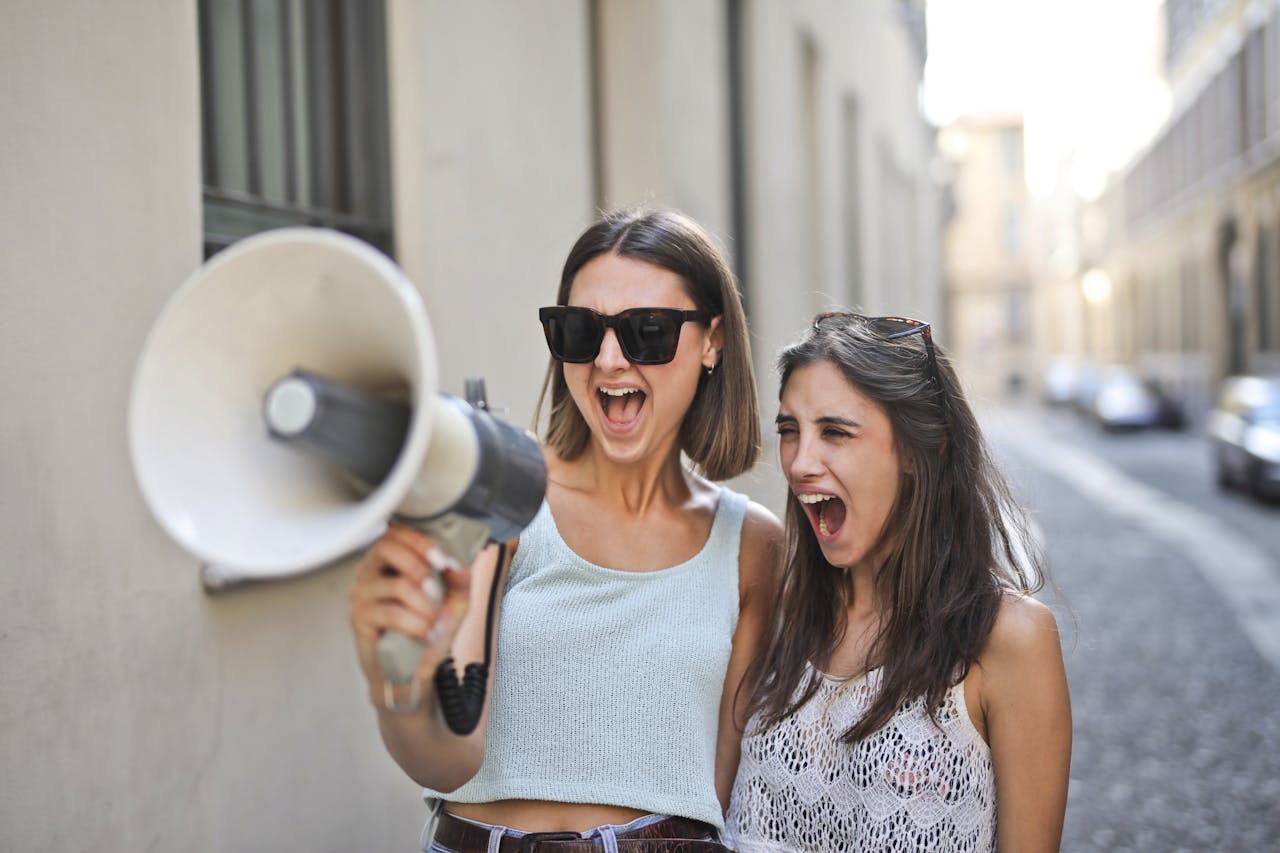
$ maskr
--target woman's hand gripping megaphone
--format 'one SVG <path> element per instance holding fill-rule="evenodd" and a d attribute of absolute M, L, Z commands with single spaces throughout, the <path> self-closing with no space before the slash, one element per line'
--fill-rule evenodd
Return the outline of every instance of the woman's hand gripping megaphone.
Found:
<path fill-rule="evenodd" d="M 406 525 L 392 524 L 364 555 L 356 570 L 356 579 L 350 594 L 350 620 L 353 627 L 359 663 L 371 689 L 371 701 L 382 707 L 415 708 L 420 702 L 422 685 L 430 683 L 442 661 L 452 656 L 459 631 L 469 611 L 473 568 L 459 564 L 422 532 Z M 388 679 L 379 660 L 378 643 L 389 632 L 396 632 L 424 643 L 413 677 L 403 686 Z M 479 556 L 476 568 L 491 569 L 493 547 Z M 471 659 L 463 649 L 455 649 L 463 659 Z"/>

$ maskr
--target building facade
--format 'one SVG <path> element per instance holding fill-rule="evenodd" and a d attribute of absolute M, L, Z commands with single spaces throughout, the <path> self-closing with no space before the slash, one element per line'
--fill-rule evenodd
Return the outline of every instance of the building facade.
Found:
<path fill-rule="evenodd" d="M 1134 364 L 1183 399 L 1192 415 L 1203 413 L 1222 378 L 1230 374 L 1280 370 L 1280 5 L 1273 2 L 1249 2 L 1170 0 L 1164 6 L 1166 76 L 1173 101 L 1170 116 L 1097 202 L 1084 208 L 1079 215 L 1108 223 L 1107 237 L 1092 241 L 1091 255 L 1112 284 L 1107 302 L 1083 308 L 1095 328 L 1088 345 L 1100 354 Z"/>
<path fill-rule="evenodd" d="M 485 376 L 490 398 L 515 423 L 530 423 L 546 358 L 534 310 L 553 300 L 563 255 L 598 209 L 644 202 L 684 209 L 721 238 L 743 280 L 766 423 L 777 402 L 772 356 L 818 309 L 854 303 L 870 311 L 937 317 L 940 305 L 936 191 L 927 174 L 932 141 L 916 106 L 923 59 L 923 2 L 811 0 L 537 0 L 385 0 L 208 0 L 168 3 L 22 1 L 8 4 L 0 44 L 3 124 L 0 349 L 7 417 L 0 419 L 0 536 L 7 564 L 0 601 L 0 649 L 6 659 L 0 733 L 8 780 L 0 805 L 0 848 L 200 851 L 409 849 L 426 814 L 415 788 L 381 748 L 345 623 L 351 564 L 211 595 L 201 588 L 195 561 L 167 539 L 146 511 L 132 476 L 124 422 L 132 374 L 143 340 L 165 301 L 212 251 L 260 228 L 298 222 L 344 228 L 391 253 L 424 297 L 437 338 L 441 389 L 460 393 L 465 377 Z M 758 472 L 737 484 L 768 505 L 782 505 L 772 446 Z"/>
<path fill-rule="evenodd" d="M 1024 174 L 1022 121 L 1020 115 L 960 118 L 940 131 L 939 152 L 949 162 L 951 197 L 950 215 L 944 231 L 943 258 L 950 349 L 965 384 L 977 400 L 999 400 L 1018 395 L 1028 382 L 1032 340 L 1032 297 L 1028 242 L 1028 193 Z"/>

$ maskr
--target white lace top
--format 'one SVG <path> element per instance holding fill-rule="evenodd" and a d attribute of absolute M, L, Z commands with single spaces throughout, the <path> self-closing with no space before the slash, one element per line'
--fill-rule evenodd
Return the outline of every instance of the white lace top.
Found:
<path fill-rule="evenodd" d="M 929 719 L 923 697 L 901 708 L 884 727 L 853 747 L 840 743 L 840 736 L 865 713 L 880 683 L 879 669 L 849 682 L 823 676 L 817 693 L 793 715 L 773 730 L 760 730 L 758 717 L 752 717 L 743 740 L 741 761 L 727 818 L 726 844 L 741 853 L 779 853 L 795 851 L 995 851 L 996 816 L 995 786 L 990 750 L 973 725 L 965 705 L 962 683 L 951 689 L 938 714 L 938 726 Z"/>

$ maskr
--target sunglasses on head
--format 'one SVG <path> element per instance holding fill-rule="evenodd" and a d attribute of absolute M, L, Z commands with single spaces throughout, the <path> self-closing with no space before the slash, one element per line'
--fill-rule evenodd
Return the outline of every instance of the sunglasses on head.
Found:
<path fill-rule="evenodd" d="M 624 356 L 633 364 L 652 365 L 669 363 L 676 355 L 681 328 L 686 321 L 705 323 L 711 319 L 707 311 L 669 308 L 632 308 L 613 315 L 605 315 L 588 308 L 573 306 L 552 306 L 539 309 L 539 315 L 551 355 L 560 362 L 585 363 L 593 361 L 598 356 L 607 328 L 614 330 Z"/>
<path fill-rule="evenodd" d="M 929 362 L 930 376 L 936 384 L 941 384 L 938 371 L 930 327 L 930 323 L 910 318 L 892 317 L 870 317 L 854 313 L 838 312 L 826 312 L 816 316 L 813 321 L 813 329 L 819 329 L 826 325 L 836 325 L 840 323 L 860 322 L 872 332 L 889 341 L 918 333 L 922 334 Z"/>

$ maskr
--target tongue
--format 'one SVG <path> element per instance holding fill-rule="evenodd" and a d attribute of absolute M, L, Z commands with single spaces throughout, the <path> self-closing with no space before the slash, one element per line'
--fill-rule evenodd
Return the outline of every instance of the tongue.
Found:
<path fill-rule="evenodd" d="M 840 499 L 833 498 L 823 502 L 820 506 L 820 516 L 829 535 L 835 535 L 842 526 L 846 517 L 846 507 Z"/>
<path fill-rule="evenodd" d="M 637 417 L 643 404 L 644 394 L 636 392 L 620 397 L 604 396 L 604 411 L 607 418 L 611 421 L 621 423 L 630 422 Z"/>

